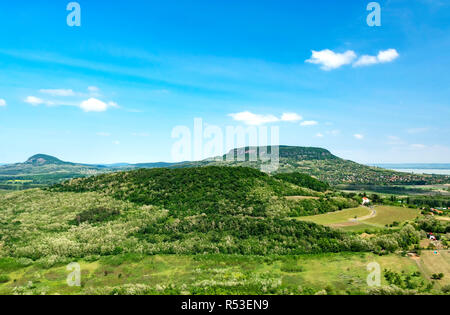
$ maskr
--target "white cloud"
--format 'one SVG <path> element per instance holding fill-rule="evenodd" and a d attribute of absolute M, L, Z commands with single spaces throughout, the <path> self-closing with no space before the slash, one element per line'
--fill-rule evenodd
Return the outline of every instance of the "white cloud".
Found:
<path fill-rule="evenodd" d="M 318 122 L 316 121 L 305 121 L 300 124 L 300 125 L 305 127 L 310 126 L 314 126 L 318 125 Z"/>
<path fill-rule="evenodd" d="M 378 58 L 379 62 L 384 63 L 391 62 L 398 58 L 399 56 L 399 54 L 396 49 L 387 49 L 389 50 L 381 51 L 380 51 L 377 58 Z"/>
<path fill-rule="evenodd" d="M 318 133 L 317 132 L 316 137 L 321 138 L 325 137 L 324 136 L 322 133 Z"/>
<path fill-rule="evenodd" d="M 120 141 L 113 141 L 113 144 L 118 145 L 120 145 Z"/>
<path fill-rule="evenodd" d="M 228 115 L 231 116 L 234 120 L 242 122 L 248 125 L 259 126 L 257 125 L 262 125 L 268 123 L 278 122 L 279 120 L 278 118 L 273 115 L 262 115 L 254 114 L 250 112 L 246 111 L 247 112 L 244 112 L 233 114 Z"/>
<path fill-rule="evenodd" d="M 380 51 L 377 56 L 364 55 L 359 58 L 353 65 L 354 67 L 367 66 L 373 65 L 375 64 L 392 62 L 393 61 L 399 57 L 399 54 L 396 49 L 389 49 L 384 51 Z"/>
<path fill-rule="evenodd" d="M 29 104 L 33 105 L 34 106 L 40 105 L 45 103 L 45 101 L 39 98 L 32 96 L 28 96 L 24 101 Z"/>
<path fill-rule="evenodd" d="M 320 51 L 312 51 L 312 57 L 305 61 L 309 63 L 322 65 L 321 69 L 327 71 L 339 68 L 342 66 L 350 64 L 355 60 L 357 56 L 353 50 L 349 50 L 344 53 L 336 53 L 328 49 Z"/>
<path fill-rule="evenodd" d="M 284 113 L 281 118 L 282 121 L 289 122 L 297 122 L 302 120 L 303 118 L 303 117 L 295 113 Z"/>
<path fill-rule="evenodd" d="M 359 140 L 363 140 L 364 139 L 364 135 L 360 134 L 355 134 L 354 137 Z"/>
<path fill-rule="evenodd" d="M 67 97 L 71 96 L 75 96 L 76 94 L 73 90 L 69 89 L 41 89 L 39 93 L 46 94 L 53 96 Z"/>
<path fill-rule="evenodd" d="M 8 106 L 7 105 L 7 104 L 5 100 L 4 99 L 0 99 L 0 107 Z"/>
<path fill-rule="evenodd" d="M 98 87 L 94 86 L 89 86 L 88 89 L 89 92 L 93 92 L 96 93 L 100 91 L 100 89 Z"/>
<path fill-rule="evenodd" d="M 95 98 L 91 98 L 89 99 L 84 101 L 80 104 L 80 108 L 84 110 L 86 112 L 103 112 L 107 110 L 109 106 L 109 105 Z"/>
<path fill-rule="evenodd" d="M 362 55 L 353 65 L 354 67 L 365 66 L 373 65 L 378 63 L 379 62 L 376 56 Z"/>

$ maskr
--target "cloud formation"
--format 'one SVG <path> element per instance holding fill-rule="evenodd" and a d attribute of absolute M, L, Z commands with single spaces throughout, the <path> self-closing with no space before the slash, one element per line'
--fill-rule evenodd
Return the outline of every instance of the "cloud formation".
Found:
<path fill-rule="evenodd" d="M 6 100 L 2 99 L 0 99 L 0 107 L 8 106 L 7 105 Z"/>
<path fill-rule="evenodd" d="M 343 53 L 336 53 L 328 49 L 320 51 L 312 51 L 312 57 L 305 62 L 309 63 L 321 65 L 321 69 L 327 71 L 339 68 L 342 66 L 350 64 L 355 60 L 357 56 L 355 52 L 351 50 L 349 50 Z"/>
<path fill-rule="evenodd" d="M 354 137 L 355 138 L 358 140 L 363 140 L 364 139 L 364 135 L 360 134 L 355 134 Z"/>
<path fill-rule="evenodd" d="M 321 65 L 321 69 L 327 71 L 337 69 L 343 66 L 352 64 L 354 68 L 355 67 L 367 66 L 384 63 L 388 63 L 393 61 L 400 56 L 396 49 L 390 49 L 379 51 L 377 56 L 366 55 L 362 55 L 357 60 L 357 54 L 352 50 L 348 50 L 343 53 L 337 53 L 329 49 L 318 51 L 312 51 L 312 55 L 310 59 L 306 60 L 307 63 L 309 63 Z"/>
<path fill-rule="evenodd" d="M 384 51 L 380 51 L 377 56 L 364 55 L 359 58 L 353 65 L 355 67 L 368 66 L 383 63 L 388 63 L 393 61 L 399 57 L 400 56 L 396 49 L 389 49 Z"/>
<path fill-rule="evenodd" d="M 83 111 L 88 112 L 103 112 L 107 110 L 111 105 L 104 102 L 95 98 L 91 98 L 82 102 L 81 101 L 80 107 Z"/>

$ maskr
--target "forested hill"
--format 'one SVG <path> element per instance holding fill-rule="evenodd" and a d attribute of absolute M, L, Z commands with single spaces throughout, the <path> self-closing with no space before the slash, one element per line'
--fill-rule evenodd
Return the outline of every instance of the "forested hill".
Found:
<path fill-rule="evenodd" d="M 251 168 L 237 167 L 212 167 L 169 169 L 141 169 L 132 171 L 107 174 L 83 179 L 74 179 L 69 182 L 52 187 L 53 191 L 78 192 L 101 192 L 120 200 L 125 200 L 144 205 L 156 205 L 169 210 L 173 216 L 180 217 L 203 214 L 243 215 L 257 217 L 276 216 L 287 217 L 294 211 L 289 206 L 286 196 L 310 196 L 321 197 L 325 200 L 314 202 L 321 203 L 321 207 L 314 207 L 311 203 L 311 210 L 323 209 L 324 212 L 339 210 L 339 208 L 357 206 L 357 202 L 350 200 L 341 200 L 341 204 L 319 192 L 312 189 L 325 191 L 328 186 L 306 175 L 294 178 L 274 177 Z M 303 214 L 309 214 L 306 209 Z M 301 206 L 298 202 L 297 209 Z"/>

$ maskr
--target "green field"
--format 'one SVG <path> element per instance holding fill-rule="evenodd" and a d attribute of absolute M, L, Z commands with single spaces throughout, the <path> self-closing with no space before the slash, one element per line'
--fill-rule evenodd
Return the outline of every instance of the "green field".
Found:
<path fill-rule="evenodd" d="M 387 206 L 377 206 L 375 208 L 377 212 L 377 216 L 368 220 L 364 221 L 364 223 L 377 225 L 381 227 L 387 225 L 389 225 L 395 222 L 403 222 L 413 220 L 419 216 L 420 212 L 419 210 L 399 207 Z"/>
<path fill-rule="evenodd" d="M 368 208 L 364 207 L 359 207 L 357 208 L 348 209 L 336 212 L 328 213 L 320 215 L 303 217 L 298 218 L 299 220 L 313 222 L 317 224 L 326 225 L 330 225 L 342 223 L 345 223 L 352 219 L 356 217 L 361 217 L 369 215 L 372 211 Z"/>
<path fill-rule="evenodd" d="M 11 260 L 0 259 L 0 266 L 7 271 L 9 282 L 0 285 L 0 294 L 24 293 L 29 294 L 45 293 L 50 294 L 131 294 L 136 293 L 151 294 L 315 294 L 325 289 L 329 294 L 365 294 L 368 289 L 366 282 L 368 274 L 367 265 L 372 262 L 378 262 L 383 270 L 388 269 L 398 272 L 411 273 L 419 270 L 415 262 L 409 258 L 391 255 L 381 257 L 367 253 L 341 253 L 333 254 L 289 256 L 269 256 L 205 255 L 193 256 L 171 255 L 142 256 L 138 255 L 126 255 L 103 257 L 98 261 L 92 262 L 80 261 L 82 275 L 81 287 L 69 287 L 66 282 L 69 272 L 64 264 L 46 269 L 36 265 L 21 268 Z M 387 284 L 383 278 L 382 285 Z"/>
<path fill-rule="evenodd" d="M 420 212 L 419 210 L 400 207 L 386 206 L 377 206 L 373 208 L 376 213 L 373 217 L 369 217 L 372 211 L 370 208 L 362 207 L 352 209 L 348 209 L 336 212 L 313 216 L 297 218 L 298 220 L 307 221 L 336 228 L 340 228 L 347 231 L 360 232 L 367 230 L 370 230 L 383 228 L 396 222 L 401 223 L 407 221 L 413 220 L 419 216 Z"/>

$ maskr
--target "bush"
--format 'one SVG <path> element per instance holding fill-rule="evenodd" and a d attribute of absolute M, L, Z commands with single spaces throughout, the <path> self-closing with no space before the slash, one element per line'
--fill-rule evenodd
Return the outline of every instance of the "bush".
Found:
<path fill-rule="evenodd" d="M 431 279 L 436 280 L 442 280 L 444 278 L 444 274 L 442 273 L 438 273 L 440 274 L 433 274 L 431 277 Z"/>

